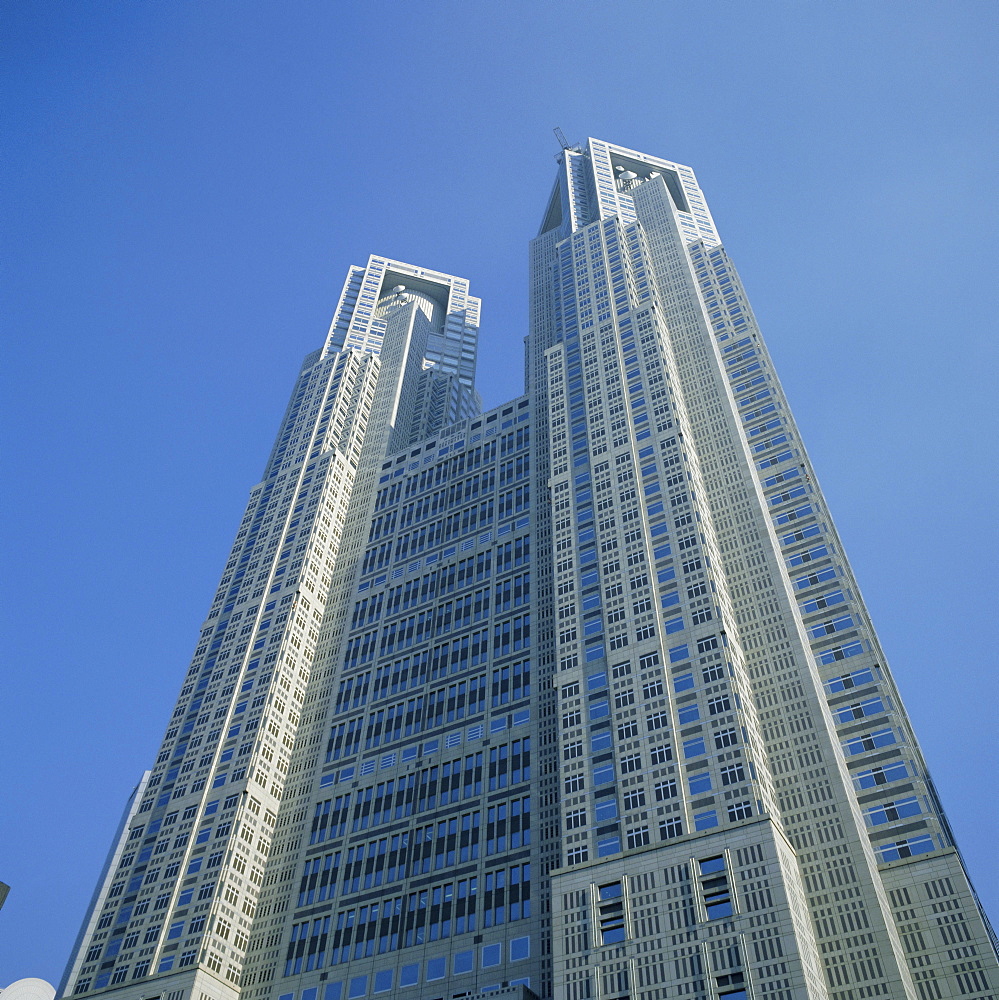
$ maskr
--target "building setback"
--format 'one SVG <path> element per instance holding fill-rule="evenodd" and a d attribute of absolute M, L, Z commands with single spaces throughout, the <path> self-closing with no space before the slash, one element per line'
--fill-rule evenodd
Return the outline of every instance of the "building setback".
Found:
<path fill-rule="evenodd" d="M 379 257 L 350 270 L 325 345 L 306 359 L 261 482 L 254 488 L 155 764 L 131 798 L 59 994 L 149 1000 L 359 1000 L 381 996 L 441 1000 L 485 992 L 562 1000 L 990 998 L 999 985 L 995 939 L 973 891 L 742 287 L 690 168 L 593 139 L 562 151 L 556 183 L 532 248 L 525 395 L 483 414 L 474 381 L 479 304 L 462 279 Z"/>

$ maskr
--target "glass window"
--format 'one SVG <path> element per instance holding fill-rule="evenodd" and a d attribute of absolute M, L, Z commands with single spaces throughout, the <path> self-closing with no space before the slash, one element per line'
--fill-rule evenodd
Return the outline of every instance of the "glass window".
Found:
<path fill-rule="evenodd" d="M 510 941 L 510 961 L 517 961 L 529 958 L 530 954 L 530 936 L 515 938 Z"/>
<path fill-rule="evenodd" d="M 616 818 L 618 814 L 617 803 L 613 797 L 602 800 L 598 800 L 595 806 L 595 814 L 597 823 L 604 823 Z"/>
<path fill-rule="evenodd" d="M 593 769 L 593 773 L 594 785 L 599 785 L 613 782 L 615 778 L 613 765 L 603 765 Z"/>
<path fill-rule="evenodd" d="M 699 871 L 701 875 L 711 874 L 725 870 L 725 863 L 724 856 L 715 856 L 710 858 L 704 859 L 698 862 Z"/>
<path fill-rule="evenodd" d="M 717 815 L 715 810 L 708 810 L 694 815 L 695 829 L 700 830 L 708 829 L 718 825 Z"/>
<path fill-rule="evenodd" d="M 597 844 L 597 852 L 598 856 L 606 856 L 615 853 L 620 852 L 620 836 L 612 836 L 600 839 Z"/>
<path fill-rule="evenodd" d="M 686 705 L 678 709 L 678 720 L 681 725 L 685 725 L 693 722 L 699 720 L 699 707 L 694 703 L 693 705 Z"/>
<path fill-rule="evenodd" d="M 502 945 L 500 943 L 483 946 L 481 957 L 481 964 L 483 968 L 493 967 L 501 964 L 502 960 Z"/>
<path fill-rule="evenodd" d="M 710 791 L 712 787 L 711 774 L 706 771 L 693 774 L 688 776 L 688 780 L 689 790 L 692 795 L 699 795 Z"/>
<path fill-rule="evenodd" d="M 910 776 L 905 762 L 897 762 L 858 772 L 854 777 L 854 783 L 858 789 L 869 788 L 903 779 Z"/>

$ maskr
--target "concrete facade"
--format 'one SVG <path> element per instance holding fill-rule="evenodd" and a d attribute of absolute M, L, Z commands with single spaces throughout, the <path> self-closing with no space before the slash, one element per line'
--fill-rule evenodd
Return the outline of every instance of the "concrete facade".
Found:
<path fill-rule="evenodd" d="M 525 395 L 482 414 L 474 384 L 478 307 L 463 279 L 377 257 L 349 272 L 325 345 L 306 360 L 261 483 L 255 487 L 156 763 L 131 806 L 67 974 L 64 995 L 109 994 L 128 1000 L 364 1000 L 381 995 L 443 1000 L 484 992 L 561 1000 L 991 998 L 999 980 L 994 937 L 975 897 L 743 289 L 690 168 L 595 139 L 564 151 L 531 258 Z"/>

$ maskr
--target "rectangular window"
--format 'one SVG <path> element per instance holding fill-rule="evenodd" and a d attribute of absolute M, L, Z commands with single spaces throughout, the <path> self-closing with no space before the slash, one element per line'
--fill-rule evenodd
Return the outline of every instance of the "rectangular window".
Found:
<path fill-rule="evenodd" d="M 819 654 L 819 661 L 824 665 L 833 663 L 840 660 L 858 655 L 863 652 L 863 645 L 859 640 L 826 650 Z"/>
<path fill-rule="evenodd" d="M 718 826 L 718 820 L 716 810 L 708 810 L 699 813 L 695 813 L 694 818 L 695 830 L 703 830 Z"/>
<path fill-rule="evenodd" d="M 894 744 L 897 740 L 894 733 L 890 728 L 854 737 L 843 743 L 843 748 L 846 755 L 851 756 L 866 752 L 885 746 Z"/>
<path fill-rule="evenodd" d="M 878 845 L 877 849 L 881 861 L 885 863 L 902 859 L 934 850 L 935 846 L 929 834 L 894 843 Z"/>
<path fill-rule="evenodd" d="M 837 724 L 842 724 L 854 721 L 869 716 L 880 714 L 885 711 L 885 707 L 880 696 L 857 703 L 838 707 L 833 711 Z"/>
<path fill-rule="evenodd" d="M 892 802 L 882 803 L 864 811 L 869 825 L 877 826 L 895 822 L 901 819 L 922 814 L 917 797 L 908 797 Z"/>
<path fill-rule="evenodd" d="M 481 964 L 482 968 L 494 967 L 500 965 L 502 961 L 502 945 L 497 943 L 484 946 L 481 952 Z"/>
<path fill-rule="evenodd" d="M 866 789 L 904 779 L 909 776 L 907 765 L 901 761 L 858 772 L 854 776 L 854 784 L 859 789 Z"/>

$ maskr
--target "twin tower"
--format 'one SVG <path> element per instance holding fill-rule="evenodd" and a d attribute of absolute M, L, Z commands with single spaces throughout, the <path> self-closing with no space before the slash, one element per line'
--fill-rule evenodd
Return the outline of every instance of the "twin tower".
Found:
<path fill-rule="evenodd" d="M 594 139 L 564 150 L 539 235 L 532 242 L 525 395 L 483 414 L 474 383 L 479 306 L 463 279 L 379 257 L 349 271 L 326 343 L 305 360 L 261 481 L 254 487 L 156 760 L 133 793 L 59 993 L 133 1000 L 453 1000 L 480 994 L 563 1000 L 920 1000 L 992 998 L 999 989 L 995 939 L 977 902 L 745 294 L 690 168 Z"/>

